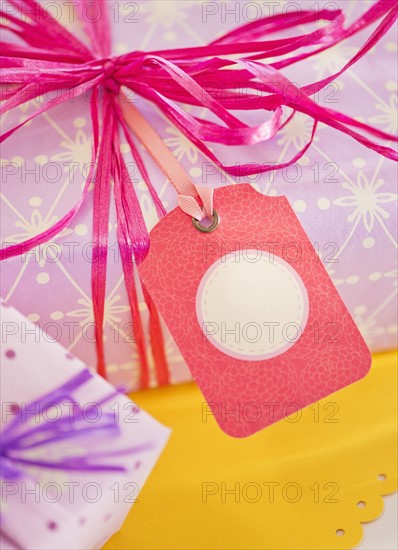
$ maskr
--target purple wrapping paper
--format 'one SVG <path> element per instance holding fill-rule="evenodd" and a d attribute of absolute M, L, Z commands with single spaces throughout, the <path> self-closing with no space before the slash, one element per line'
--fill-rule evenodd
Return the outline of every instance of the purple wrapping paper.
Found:
<path fill-rule="evenodd" d="M 349 138 L 321 124 L 314 144 L 298 163 L 285 170 L 246 179 L 260 192 L 272 195 L 286 194 L 373 352 L 394 347 L 398 343 L 395 305 L 397 290 L 396 251 L 397 247 L 396 183 L 397 171 L 395 164 L 366 149 Z M 54 223 L 77 201 L 90 160 L 91 132 L 88 103 L 82 99 L 54 109 L 22 129 L 2 146 L 2 232 L 5 243 L 20 242 Z M 25 257 L 9 260 L 3 270 L 2 296 L 89 365 L 95 366 L 94 329 L 90 286 L 92 198 L 91 193 L 80 215 L 63 234 Z M 230 29 L 260 16 L 300 6 L 308 8 L 308 2 L 275 2 L 118 2 L 111 10 L 113 25 L 113 49 L 115 54 L 136 49 L 159 49 L 203 44 Z M 397 32 L 395 26 L 368 55 L 334 83 L 319 93 L 318 101 L 328 107 L 337 109 L 386 131 L 397 132 Z M 109 378 L 115 384 L 134 390 L 139 384 L 139 367 L 116 239 L 116 217 L 112 206 L 110 227 L 110 244 L 105 321 L 105 351 Z M 287 162 L 309 140 L 312 124 L 306 116 L 298 114 L 273 140 L 265 145 L 244 148 L 213 146 L 214 152 L 227 163 L 255 161 Z M 137 96 L 136 105 L 151 122 L 196 183 L 210 183 L 215 186 L 229 184 L 235 180 L 217 171 L 159 112 Z M 285 74 L 302 86 L 337 71 L 354 55 L 371 31 L 367 30 L 330 50 L 288 69 Z M 148 226 L 156 224 L 156 214 L 148 192 L 136 170 L 126 143 L 122 145 Z M 166 328 L 166 353 L 173 383 L 189 379 L 190 374 Z M 168 211 L 177 205 L 176 192 L 143 152 L 153 182 Z M 349 0 L 331 2 L 337 7 L 343 8 L 350 22 L 371 4 Z M 3 122 L 6 129 L 38 107 L 31 101 L 8 115 Z M 60 9 L 59 18 L 80 35 L 83 31 L 70 19 L 68 10 Z M 263 120 L 264 113 L 247 114 L 247 121 L 254 124 Z M 151 386 L 158 385 L 154 369 L 151 363 Z M 143 319 L 147 322 L 145 303 L 141 300 Z M 320 9 L 326 6 L 329 2 L 318 2 Z"/>

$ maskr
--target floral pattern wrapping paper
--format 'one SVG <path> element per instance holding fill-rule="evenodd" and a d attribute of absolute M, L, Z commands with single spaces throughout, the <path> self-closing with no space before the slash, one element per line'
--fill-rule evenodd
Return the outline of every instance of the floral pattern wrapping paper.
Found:
<path fill-rule="evenodd" d="M 342 134 L 320 123 L 314 143 L 300 161 L 286 169 L 246 178 L 261 193 L 287 196 L 370 347 L 374 351 L 396 347 L 397 329 L 395 307 L 397 292 L 396 241 L 397 227 L 397 171 L 395 163 L 379 156 Z M 1 207 L 3 242 L 18 243 L 44 230 L 71 208 L 80 194 L 91 158 L 91 131 L 89 105 L 84 97 L 60 107 L 56 107 L 26 125 L 4 144 L 1 151 L 2 179 Z M 92 192 L 80 214 L 60 236 L 23 257 L 8 260 L 2 271 L 2 296 L 87 364 L 95 367 L 94 327 L 90 285 L 91 255 Z M 349 22 L 366 10 L 372 2 L 353 0 L 329 2 L 290 1 L 232 2 L 194 1 L 108 2 L 113 29 L 113 52 L 119 54 L 136 49 L 151 50 L 204 44 L 231 29 L 263 15 L 298 9 L 343 8 Z M 317 101 L 391 133 L 397 132 L 397 30 L 394 26 L 368 55 L 316 96 Z M 116 216 L 112 209 L 109 227 L 110 246 L 105 317 L 105 349 L 109 379 L 120 388 L 137 389 L 139 384 L 139 366 L 116 238 Z M 212 150 L 227 164 L 249 162 L 287 162 L 310 140 L 312 120 L 298 113 L 273 139 L 265 144 L 242 148 L 212 145 Z M 240 182 L 220 172 L 174 127 L 149 103 L 136 96 L 132 100 L 153 125 L 195 182 L 217 186 Z M 336 72 L 353 56 L 370 33 L 369 28 L 349 40 L 288 69 L 286 75 L 301 86 Z M 127 143 L 121 144 L 149 229 L 158 221 L 147 189 L 133 162 Z M 188 380 L 191 375 L 165 327 L 165 345 L 172 383 Z M 143 151 L 150 176 L 167 210 L 176 207 L 177 199 L 174 189 Z M 7 129 L 39 107 L 38 101 L 31 101 L 3 117 L 2 124 Z M 58 19 L 81 36 L 83 31 L 67 9 L 59 1 Z M 244 116 L 253 124 L 265 119 L 266 113 L 260 111 Z M 152 387 L 157 384 L 149 347 Z M 147 319 L 144 301 L 140 305 L 145 323 Z"/>

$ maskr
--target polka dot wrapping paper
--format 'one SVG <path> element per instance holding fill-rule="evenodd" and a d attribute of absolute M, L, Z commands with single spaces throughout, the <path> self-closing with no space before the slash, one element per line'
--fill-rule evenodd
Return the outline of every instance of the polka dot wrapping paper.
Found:
<path fill-rule="evenodd" d="M 1 456 L 1 494 L 2 502 L 0 543 L 3 549 L 67 549 L 98 548 L 119 529 L 166 444 L 170 430 L 158 422 L 96 374 L 89 371 L 80 360 L 74 357 L 14 309 L 0 305 L 2 341 L 1 356 L 1 405 L 2 409 Z"/>
<path fill-rule="evenodd" d="M 228 176 L 218 170 L 157 110 L 137 95 L 136 104 L 195 182 L 218 186 L 249 181 L 259 192 L 273 196 L 286 195 L 372 351 L 388 349 L 397 346 L 397 327 L 395 313 L 397 278 L 395 260 L 397 225 L 396 165 L 328 126 L 320 124 L 313 144 L 299 161 L 286 169 L 241 179 Z M 2 192 L 2 235 L 5 243 L 18 243 L 39 233 L 55 223 L 74 205 L 81 193 L 91 159 L 91 132 L 89 103 L 82 98 L 51 110 L 29 123 L 3 144 L 1 154 L 3 171 Z M 84 206 L 72 224 L 53 241 L 37 248 L 26 256 L 8 260 L 3 272 L 2 296 L 89 366 L 95 367 L 96 357 L 91 286 L 93 189 L 90 189 Z M 131 50 L 151 50 L 204 45 L 229 30 L 262 16 L 309 6 L 307 1 L 251 2 L 212 2 L 179 0 L 174 2 L 137 1 L 111 3 L 113 54 L 120 55 Z M 392 27 L 370 52 L 344 74 L 316 95 L 315 100 L 324 106 L 341 111 L 382 131 L 393 133 L 397 131 L 397 27 Z M 105 310 L 105 356 L 109 381 L 130 391 L 139 388 L 140 366 L 118 248 L 116 214 L 112 205 L 109 227 L 108 273 Z M 268 143 L 239 148 L 211 144 L 212 151 L 227 164 L 252 162 L 283 163 L 294 157 L 310 138 L 313 122 L 305 115 L 298 113 Z M 287 76 L 300 86 L 332 75 L 354 56 L 371 32 L 367 29 L 328 50 L 286 69 Z M 125 158 L 149 229 L 157 222 L 156 211 L 147 188 L 133 161 L 129 146 L 123 139 L 120 147 Z M 177 194 L 143 149 L 142 153 L 151 180 L 168 212 L 177 205 Z M 172 383 L 190 380 L 190 374 L 167 329 L 163 327 L 167 362 Z M 337 0 L 328 4 L 344 10 L 348 22 L 352 22 L 373 4 L 369 1 Z M 2 122 L 7 129 L 22 121 L 41 106 L 31 101 L 6 114 Z M 60 21 L 79 36 L 85 34 L 66 9 L 57 12 Z M 146 333 L 151 386 L 159 385 L 147 334 Z M 259 123 L 259 113 L 245 113 L 245 121 L 252 126 Z M 139 305 L 144 325 L 148 325 L 148 311 L 141 295 Z M 193 111 L 199 118 L 205 116 L 199 108 Z M 289 109 L 283 109 L 285 119 L 291 114 Z"/>

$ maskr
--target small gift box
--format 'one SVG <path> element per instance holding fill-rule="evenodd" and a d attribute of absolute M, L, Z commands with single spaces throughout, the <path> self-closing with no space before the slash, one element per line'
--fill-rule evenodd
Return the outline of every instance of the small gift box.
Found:
<path fill-rule="evenodd" d="M 74 357 L 14 309 L 1 306 L 2 327 L 1 388 L 2 420 L 1 447 L 1 487 L 2 501 L 1 524 L 1 547 L 24 549 L 85 549 L 101 547 L 107 539 L 119 529 L 163 449 L 171 431 L 156 421 L 95 373 L 88 370 L 81 361 Z"/>
<path fill-rule="evenodd" d="M 251 2 L 120 2 L 114 3 L 76 1 L 79 12 L 61 2 L 51 4 L 53 18 L 95 51 L 95 61 L 82 64 L 99 84 L 99 95 L 106 95 L 118 80 L 129 87 L 127 96 L 152 125 L 195 184 L 214 187 L 249 181 L 258 192 L 272 196 L 286 195 L 372 351 L 395 347 L 397 330 L 395 317 L 396 271 L 393 252 L 396 248 L 396 167 L 386 149 L 392 145 L 397 117 L 396 33 L 390 26 L 394 1 L 364 2 L 340 0 L 309 5 L 307 1 Z M 83 206 L 62 232 L 26 253 L 8 259 L 3 278 L 3 297 L 93 368 L 97 364 L 99 340 L 103 348 L 103 373 L 111 382 L 131 389 L 185 381 L 191 376 L 170 334 L 139 289 L 137 307 L 144 327 L 139 340 L 126 287 L 119 247 L 121 220 L 113 203 L 100 240 L 91 230 L 98 221 L 98 182 L 90 182 Z M 57 225 L 75 206 L 91 173 L 93 136 L 89 94 L 81 94 L 59 104 L 60 90 L 37 97 L 27 88 L 25 102 L 6 112 L 5 132 L 30 120 L 2 145 L 4 246 L 18 246 Z M 40 69 L 47 79 L 52 63 L 71 64 L 74 79 L 85 53 L 58 30 L 49 50 L 41 52 L 42 43 L 25 27 L 7 35 L 7 50 L 14 73 L 4 81 L 11 85 L 20 69 L 20 59 L 25 57 L 28 81 L 38 74 L 37 64 L 30 69 L 30 57 L 42 58 Z M 250 130 L 281 115 L 279 131 L 264 142 L 255 135 L 249 147 L 234 146 L 237 129 L 215 126 L 215 112 L 206 101 L 210 97 L 229 110 L 243 113 L 242 119 Z M 250 56 L 279 70 L 299 87 L 286 86 L 282 114 L 262 105 L 271 90 L 248 76 L 250 65 L 229 67 L 238 56 L 243 63 Z M 148 230 L 159 220 L 148 181 L 140 171 L 128 140 L 121 131 L 118 147 L 124 159 Z M 169 211 L 177 205 L 177 193 L 136 140 L 137 147 L 163 208 Z M 300 111 L 300 92 L 308 93 L 324 113 L 345 113 L 330 124 Z M 92 280 L 93 265 L 102 252 L 93 248 L 104 241 L 108 229 L 107 285 Z M 379 138 L 385 149 L 352 138 L 352 129 L 365 135 L 369 125 L 376 129 L 371 137 Z M 10 2 L 4 24 L 12 30 L 19 15 L 15 2 Z M 110 54 L 102 55 L 105 15 L 112 33 Z M 161 323 L 163 331 L 163 355 L 156 354 L 152 344 Z M 22 54 L 26 35 L 28 44 L 34 41 L 33 53 Z M 253 171 L 239 176 L 239 167 L 252 163 Z M 103 289 L 103 304 L 91 294 L 93 289 Z M 376 41 L 366 42 L 378 24 L 381 29 Z M 351 118 L 344 134 L 334 128 Z M 34 117 L 52 97 L 52 108 Z M 44 14 L 39 12 L 38 21 L 50 25 Z M 35 11 L 35 2 L 29 0 L 30 18 Z M 144 385 L 142 376 L 144 355 L 147 372 Z M 276 168 L 258 175 L 265 164 Z M 71 42 L 70 53 L 60 42 Z M 189 87 L 177 85 L 189 77 Z M 223 143 L 219 135 L 231 131 Z M 366 43 L 369 49 L 358 57 Z M 99 217 L 107 214 L 106 204 Z M 227 170 L 218 170 L 217 161 Z M 309 45 L 316 53 L 307 54 Z"/>

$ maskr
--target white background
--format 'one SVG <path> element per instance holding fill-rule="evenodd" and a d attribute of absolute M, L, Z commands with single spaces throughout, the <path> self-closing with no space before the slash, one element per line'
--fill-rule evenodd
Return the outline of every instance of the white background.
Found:
<path fill-rule="evenodd" d="M 384 496 L 384 510 L 381 516 L 375 521 L 363 524 L 364 534 L 363 540 L 357 548 L 361 550 L 397 550 L 398 546 L 398 531 L 397 527 L 398 507 L 398 493 L 394 493 L 396 494 Z"/>

